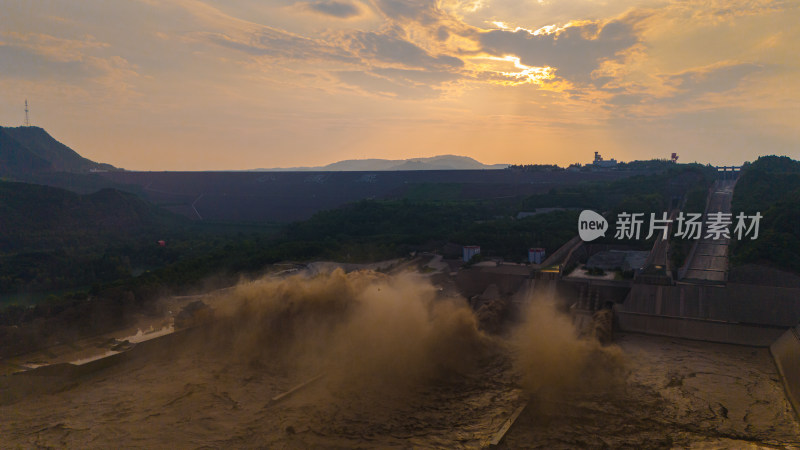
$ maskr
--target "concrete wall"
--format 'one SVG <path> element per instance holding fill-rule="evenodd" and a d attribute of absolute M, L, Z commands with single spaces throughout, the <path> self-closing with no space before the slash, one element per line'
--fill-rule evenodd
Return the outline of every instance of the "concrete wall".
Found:
<path fill-rule="evenodd" d="M 766 346 L 771 344 L 788 328 L 800 323 L 800 288 L 792 288 L 733 283 L 726 286 L 683 284 L 663 286 L 635 284 L 625 302 L 617 307 L 618 325 L 621 330 L 743 345 Z"/>
<path fill-rule="evenodd" d="M 781 375 L 787 395 L 794 408 L 796 413 L 800 414 L 800 338 L 797 333 L 800 331 L 797 327 L 788 330 L 770 346 L 770 351 L 775 361 L 777 367 Z"/>
<path fill-rule="evenodd" d="M 623 310 L 628 312 L 679 317 L 696 318 L 730 322 L 781 327 L 791 327 L 800 322 L 800 288 L 774 287 L 729 282 L 727 286 L 680 284 L 672 286 L 658 286 L 639 284 L 634 285 L 629 296 L 625 301 Z"/>
<path fill-rule="evenodd" d="M 786 328 L 742 324 L 712 320 L 626 312 L 618 309 L 615 312 L 615 320 L 619 329 L 623 331 L 666 336 L 714 342 L 763 347 L 769 346 L 784 332 Z"/>
<path fill-rule="evenodd" d="M 800 275 L 771 267 L 755 264 L 747 264 L 730 269 L 728 280 L 735 283 L 774 286 L 792 288 L 796 288 L 800 287 Z"/>

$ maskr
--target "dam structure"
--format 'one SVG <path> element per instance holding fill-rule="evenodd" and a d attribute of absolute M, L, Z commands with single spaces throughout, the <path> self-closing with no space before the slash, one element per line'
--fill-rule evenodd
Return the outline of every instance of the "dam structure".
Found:
<path fill-rule="evenodd" d="M 718 343 L 768 348 L 781 375 L 787 394 L 796 411 L 800 413 L 800 296 L 800 275 L 757 264 L 748 264 L 732 267 L 729 263 L 729 238 L 709 240 L 704 222 L 700 239 L 695 241 L 682 267 L 672 267 L 668 256 L 673 230 L 669 230 L 667 239 L 656 239 L 641 270 L 629 279 L 611 276 L 587 276 L 572 268 L 596 254 L 609 251 L 609 246 L 583 241 L 577 236 L 565 244 L 541 264 L 532 264 L 528 282 L 521 285 L 528 295 L 515 297 L 529 299 L 536 295 L 550 295 L 557 292 L 557 297 L 571 311 L 574 322 L 579 329 L 591 329 L 598 310 L 611 309 L 613 313 L 613 327 L 616 331 L 654 335 Z M 708 193 L 704 217 L 711 213 L 731 213 L 731 202 L 740 167 L 717 168 L 719 176 Z M 674 205 L 668 216 L 674 219 L 680 205 Z M 508 285 L 510 272 L 503 275 L 503 284 Z"/>
<path fill-rule="evenodd" d="M 612 245 L 584 242 L 577 235 L 541 263 L 529 265 L 526 288 L 532 292 L 552 291 L 573 310 L 591 315 L 597 310 L 613 308 L 615 326 L 618 330 L 723 343 L 768 347 L 788 329 L 800 324 L 800 276 L 773 268 L 754 264 L 729 267 L 729 238 L 708 239 L 707 222 L 704 222 L 699 239 L 695 240 L 682 266 L 674 268 L 668 256 L 674 229 L 667 230 L 667 239 L 656 239 L 640 269 L 629 277 L 589 275 L 584 271 L 574 269 L 595 255 L 616 253 L 620 260 L 641 258 L 643 252 L 625 252 Z M 731 214 L 731 202 L 740 167 L 719 167 L 718 178 L 709 190 L 704 215 L 716 213 Z M 502 277 L 502 285 L 508 285 L 513 272 L 523 275 L 521 270 L 500 267 L 482 268 L 488 277 L 490 272 Z M 674 202 L 668 216 L 674 220 L 681 208 L 681 202 Z"/>

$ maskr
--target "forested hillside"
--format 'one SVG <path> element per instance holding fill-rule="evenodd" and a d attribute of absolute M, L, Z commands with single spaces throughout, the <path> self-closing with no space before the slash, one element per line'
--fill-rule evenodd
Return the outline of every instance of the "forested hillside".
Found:
<path fill-rule="evenodd" d="M 764 156 L 744 168 L 735 188 L 732 204 L 732 211 L 735 215 L 742 211 L 749 216 L 760 212 L 763 217 L 760 222 L 759 238 L 754 240 L 746 239 L 740 241 L 732 240 L 732 264 L 761 263 L 800 273 L 800 162 L 783 156 Z"/>

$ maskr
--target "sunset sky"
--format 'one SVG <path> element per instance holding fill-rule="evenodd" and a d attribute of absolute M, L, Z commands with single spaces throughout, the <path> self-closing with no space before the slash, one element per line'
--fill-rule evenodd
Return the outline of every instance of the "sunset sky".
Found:
<path fill-rule="evenodd" d="M 421 157 L 448 153 L 470 156 L 486 163 L 587 163 L 595 151 L 622 160 L 664 158 L 677 151 L 681 162 L 741 163 L 769 153 L 800 158 L 800 1 L 765 1 L 419 0 L 108 0 L 0 1 L 0 125 L 21 126 L 25 98 L 30 103 L 31 121 L 86 157 L 133 170 L 214 170 L 321 165 L 344 159 Z"/>

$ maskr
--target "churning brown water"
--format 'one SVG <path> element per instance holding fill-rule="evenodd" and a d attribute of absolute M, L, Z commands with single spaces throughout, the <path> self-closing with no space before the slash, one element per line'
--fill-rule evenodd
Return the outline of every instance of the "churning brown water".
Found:
<path fill-rule="evenodd" d="M 522 324 L 504 338 L 484 334 L 464 299 L 437 299 L 437 290 L 424 278 L 412 274 L 392 276 L 367 271 L 348 273 L 338 270 L 314 276 L 297 275 L 281 279 L 269 278 L 241 284 L 215 301 L 214 319 L 160 349 L 74 380 L 58 392 L 35 394 L 0 407 L 2 446 L 227 448 L 236 447 L 302 448 L 403 447 L 483 447 L 516 408 L 530 399 L 530 404 L 506 439 L 508 447 L 552 447 L 601 446 L 667 447 L 709 442 L 783 445 L 798 444 L 798 428 L 771 363 L 762 350 L 625 335 L 615 347 L 577 338 L 569 319 L 546 301 L 533 301 Z M 272 399 L 311 379 L 315 380 L 278 401 Z"/>

